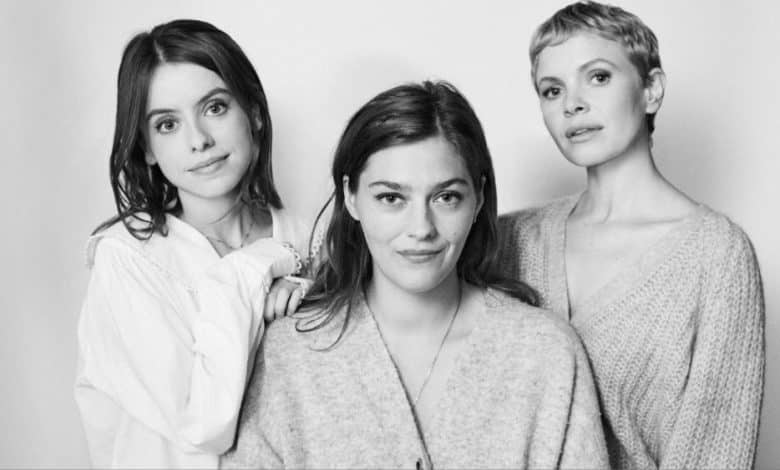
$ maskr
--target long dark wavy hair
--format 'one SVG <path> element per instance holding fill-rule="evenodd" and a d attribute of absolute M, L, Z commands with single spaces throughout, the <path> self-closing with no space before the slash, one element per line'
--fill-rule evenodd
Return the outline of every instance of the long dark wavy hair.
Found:
<path fill-rule="evenodd" d="M 498 251 L 496 186 L 491 158 L 481 124 L 467 100 L 453 85 L 442 81 L 425 83 L 401 85 L 379 94 L 367 103 L 350 119 L 337 147 L 332 167 L 332 177 L 335 190 L 328 204 L 333 203 L 332 215 L 324 241 L 327 257 L 318 268 L 313 285 L 305 299 L 297 326 L 298 331 L 313 331 L 329 323 L 345 308 L 346 314 L 341 331 L 334 345 L 339 341 L 348 327 L 352 309 L 372 277 L 372 259 L 359 223 L 350 216 L 345 206 L 343 176 L 348 176 L 349 192 L 356 193 L 360 176 L 369 158 L 378 151 L 394 146 L 416 142 L 439 135 L 449 142 L 463 159 L 475 188 L 482 184 L 484 203 L 469 234 L 457 264 L 458 278 L 477 286 L 496 288 L 532 305 L 538 305 L 538 295 L 527 284 L 500 276 L 496 266 Z"/>
<path fill-rule="evenodd" d="M 272 125 L 265 93 L 257 73 L 249 60 L 235 41 L 227 34 L 209 23 L 197 20 L 181 19 L 155 26 L 151 31 L 141 33 L 132 38 L 124 49 L 118 75 L 118 86 L 115 131 L 110 159 L 110 180 L 118 214 L 96 227 L 94 234 L 121 220 L 137 239 L 147 239 L 156 232 L 166 236 L 165 213 L 179 214 L 182 210 L 177 188 L 166 179 L 157 165 L 148 165 L 144 159 L 146 142 L 144 121 L 151 78 L 158 65 L 169 63 L 192 63 L 212 71 L 222 79 L 250 120 L 260 120 L 260 128 L 251 132 L 259 151 L 240 183 L 240 201 L 253 206 L 281 208 L 282 204 L 273 182 L 271 154 L 272 138 Z"/>

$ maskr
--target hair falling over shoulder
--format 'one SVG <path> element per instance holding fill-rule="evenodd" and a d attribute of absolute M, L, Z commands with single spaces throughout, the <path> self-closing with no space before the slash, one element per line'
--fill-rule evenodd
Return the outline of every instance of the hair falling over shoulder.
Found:
<path fill-rule="evenodd" d="M 454 86 L 445 81 L 419 83 L 398 86 L 377 95 L 357 111 L 348 122 L 337 147 L 332 167 L 334 193 L 320 212 L 318 219 L 324 214 L 328 204 L 334 204 L 324 241 L 325 258 L 316 272 L 314 284 L 307 295 L 299 313 L 297 329 L 305 332 L 319 329 L 343 314 L 343 324 L 335 345 L 347 330 L 352 310 L 362 297 L 372 275 L 372 260 L 359 222 L 350 216 L 345 206 L 344 176 L 348 177 L 349 191 L 355 192 L 362 171 L 371 155 L 388 147 L 421 141 L 439 135 L 451 143 L 463 160 L 476 187 L 481 181 L 484 200 L 457 264 L 458 275 L 464 281 L 480 287 L 498 289 L 532 305 L 538 305 L 537 295 L 531 287 L 521 282 L 505 278 L 497 271 L 498 241 L 496 188 L 492 162 L 482 127 L 470 104 Z"/>
<path fill-rule="evenodd" d="M 271 159 L 272 125 L 266 97 L 262 85 L 255 69 L 240 47 L 229 35 L 208 23 L 196 20 L 182 19 L 158 25 L 148 32 L 139 33 L 129 41 L 123 52 L 118 74 L 115 130 L 110 159 L 110 181 L 118 214 L 96 227 L 94 234 L 120 221 L 138 239 L 148 239 L 154 232 L 166 235 L 165 214 L 180 214 L 181 208 L 177 188 L 167 180 L 157 165 L 148 165 L 145 160 L 146 149 L 145 136 L 146 131 L 145 116 L 149 88 L 153 73 L 158 66 L 165 63 L 192 63 L 203 67 L 219 75 L 236 98 L 246 114 L 257 119 L 262 124 L 252 132 L 259 151 L 240 183 L 240 202 L 252 206 L 282 208 L 282 203 L 274 185 Z"/>

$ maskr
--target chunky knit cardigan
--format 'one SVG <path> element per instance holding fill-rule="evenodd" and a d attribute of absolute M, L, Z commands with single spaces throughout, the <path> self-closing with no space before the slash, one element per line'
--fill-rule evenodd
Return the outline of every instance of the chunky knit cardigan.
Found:
<path fill-rule="evenodd" d="M 753 464 L 762 398 L 765 362 L 764 307 L 761 278 L 752 246 L 744 232 L 727 218 L 702 205 L 680 225 L 634 260 L 574 312 L 569 310 L 564 257 L 566 220 L 578 198 L 570 196 L 539 207 L 508 214 L 499 218 L 503 274 L 525 281 L 538 290 L 542 304 L 570 320 L 582 339 L 590 360 L 601 403 L 612 468 L 749 468 Z"/>
<path fill-rule="evenodd" d="M 222 458 L 221 468 L 414 468 L 424 462 L 423 439 L 434 468 L 571 468 L 582 469 L 607 467 L 608 463 L 596 394 L 584 349 L 570 325 L 550 312 L 527 305 L 490 289 L 484 295 L 485 308 L 459 356 L 428 430 L 421 436 L 401 382 L 372 317 L 363 302 L 354 309 L 348 332 L 332 350 L 320 350 L 332 344 L 343 324 L 339 319 L 312 333 L 297 333 L 294 318 L 284 318 L 271 324 L 262 343 L 257 366 L 244 403 L 235 450 Z"/>

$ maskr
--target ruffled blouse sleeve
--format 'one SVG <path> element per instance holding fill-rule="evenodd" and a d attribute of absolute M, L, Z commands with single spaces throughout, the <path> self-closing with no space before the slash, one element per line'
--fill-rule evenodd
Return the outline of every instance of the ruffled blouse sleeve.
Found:
<path fill-rule="evenodd" d="M 294 273 L 296 260 L 289 249 L 273 239 L 262 239 L 217 261 L 190 284 L 183 283 L 125 241 L 107 238 L 95 242 L 93 266 L 79 325 L 79 371 L 76 386 L 76 395 L 93 457 L 108 440 L 116 438 L 105 433 L 117 426 L 107 404 L 114 404 L 133 418 L 169 440 L 183 451 L 197 451 L 220 454 L 232 445 L 243 392 L 263 328 L 262 312 L 266 294 L 273 278 Z"/>

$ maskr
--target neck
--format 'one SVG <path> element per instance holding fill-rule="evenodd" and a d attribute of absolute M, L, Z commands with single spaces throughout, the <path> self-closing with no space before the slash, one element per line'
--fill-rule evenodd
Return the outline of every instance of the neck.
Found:
<path fill-rule="evenodd" d="M 420 293 L 409 292 L 383 278 L 379 278 L 375 275 L 366 292 L 367 301 L 377 321 L 386 329 L 407 333 L 414 331 L 433 330 L 439 331 L 443 323 L 449 322 L 460 300 L 461 292 L 461 284 L 454 270 L 445 280 L 432 290 Z"/>
<path fill-rule="evenodd" d="M 648 139 L 640 139 L 634 147 L 625 153 L 602 164 L 587 168 L 587 186 L 574 212 L 579 217 L 596 222 L 606 222 L 636 218 L 644 213 L 645 209 L 657 206 L 659 191 L 667 191 L 672 187 L 658 171 L 650 151 Z"/>
<path fill-rule="evenodd" d="M 240 245 L 247 222 L 251 216 L 245 208 L 243 203 L 238 202 L 237 197 L 226 197 L 215 200 L 211 199 L 207 201 L 202 199 L 185 197 L 181 196 L 182 210 L 181 219 L 194 227 L 206 236 L 220 239 L 235 245 Z"/>

